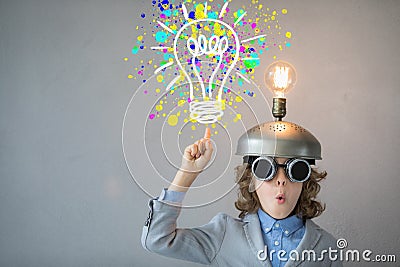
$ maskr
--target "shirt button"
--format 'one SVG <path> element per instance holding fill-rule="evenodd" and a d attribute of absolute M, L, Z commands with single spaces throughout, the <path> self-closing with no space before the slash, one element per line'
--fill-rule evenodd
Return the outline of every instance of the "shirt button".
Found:
<path fill-rule="evenodd" d="M 274 244 L 274 245 L 278 246 L 279 245 L 279 241 L 275 241 Z"/>
<path fill-rule="evenodd" d="M 269 231 L 271 229 L 269 228 L 265 228 L 265 231 Z"/>
<path fill-rule="evenodd" d="M 280 226 L 279 223 L 276 223 L 275 226 L 277 228 Z"/>
<path fill-rule="evenodd" d="M 284 232 L 287 236 L 289 233 L 289 231 L 287 230 Z"/>

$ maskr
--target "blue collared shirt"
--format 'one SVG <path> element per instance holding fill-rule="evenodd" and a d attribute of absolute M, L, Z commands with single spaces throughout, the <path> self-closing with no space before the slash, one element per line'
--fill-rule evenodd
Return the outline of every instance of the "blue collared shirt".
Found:
<path fill-rule="evenodd" d="M 268 257 L 273 267 L 280 267 L 285 265 L 290 258 L 290 251 L 295 250 L 303 237 L 305 232 L 305 226 L 302 220 L 295 215 L 286 218 L 281 220 L 276 220 L 270 216 L 261 209 L 259 209 L 258 212 L 263 239 L 268 251 Z M 178 203 L 182 203 L 182 202 L 186 193 L 182 192 L 171 191 L 164 188 L 159 198 L 160 201 L 164 201 Z M 278 253 L 281 253 L 280 258 L 278 257 Z M 285 251 L 284 255 L 280 251 Z"/>
<path fill-rule="evenodd" d="M 268 257 L 271 262 L 272 266 L 276 267 L 280 267 L 285 265 L 290 258 L 290 252 L 296 249 L 304 235 L 305 231 L 305 226 L 301 218 L 295 215 L 279 220 L 274 219 L 260 208 L 258 211 L 258 216 L 260 221 L 260 225 L 262 230 L 264 242 L 267 247 Z"/>

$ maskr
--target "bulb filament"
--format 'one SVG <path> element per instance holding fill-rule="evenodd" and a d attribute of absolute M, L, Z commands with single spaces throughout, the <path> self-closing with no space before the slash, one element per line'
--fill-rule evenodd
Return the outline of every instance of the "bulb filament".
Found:
<path fill-rule="evenodd" d="M 285 89 L 288 87 L 289 77 L 289 68 L 285 67 L 281 67 L 277 66 L 275 69 L 274 76 L 274 84 L 275 88 L 280 89 Z"/>

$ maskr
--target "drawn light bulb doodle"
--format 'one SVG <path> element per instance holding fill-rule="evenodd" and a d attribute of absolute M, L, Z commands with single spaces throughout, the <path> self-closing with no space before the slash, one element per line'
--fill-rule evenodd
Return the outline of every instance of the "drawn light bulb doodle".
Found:
<path fill-rule="evenodd" d="M 218 117 L 222 117 L 223 113 L 222 106 L 222 94 L 225 83 L 239 58 L 240 41 L 233 28 L 223 21 L 215 19 L 201 19 L 192 21 L 180 29 L 175 38 L 174 45 L 174 54 L 179 66 L 189 83 L 190 93 L 190 117 L 201 123 L 212 123 L 218 120 Z M 188 36 L 185 47 L 189 52 L 192 57 L 188 60 L 195 77 L 190 76 L 181 62 L 187 62 L 187 57 L 185 51 L 180 50 L 180 40 L 186 40 L 180 36 Z M 209 75 L 207 75 L 206 67 L 201 62 L 200 57 L 205 55 L 216 58 L 216 63 L 211 70 Z M 195 97 L 194 90 L 194 80 L 198 82 L 201 95 L 199 98 Z M 221 31 L 227 34 L 221 37 L 214 34 L 211 29 L 217 28 Z M 223 79 L 216 79 L 217 73 L 221 71 L 222 63 L 223 64 Z M 201 75 L 197 65 L 202 64 L 203 75 Z M 190 31 L 195 27 L 197 34 Z M 208 80 L 207 86 L 205 80 Z M 210 37 L 206 36 L 207 32 Z M 197 35 L 197 39 L 193 37 Z M 221 81 L 219 85 L 217 81 Z M 189 34 L 184 32 L 189 31 Z M 227 36 L 230 36 L 229 41 Z"/>
<path fill-rule="evenodd" d="M 267 34 L 260 34 L 244 40 L 240 39 L 234 28 L 238 25 L 245 16 L 247 12 L 242 11 L 231 25 L 223 20 L 224 16 L 227 12 L 229 2 L 226 2 L 219 13 L 208 16 L 208 7 L 206 2 L 204 8 L 201 12 L 195 11 L 202 16 L 195 19 L 189 17 L 185 3 L 182 3 L 182 10 L 186 23 L 178 30 L 173 30 L 161 21 L 157 21 L 158 26 L 169 32 L 170 35 L 174 35 L 173 47 L 164 46 L 150 47 L 154 50 L 160 50 L 165 51 L 169 49 L 173 50 L 174 58 L 180 70 L 180 74 L 171 81 L 167 86 L 166 91 L 172 89 L 177 82 L 182 78 L 187 81 L 189 89 L 189 103 L 190 119 L 203 124 L 213 123 L 220 119 L 224 113 L 224 101 L 222 95 L 226 89 L 225 85 L 232 76 L 237 62 L 239 61 L 241 52 L 245 51 L 244 43 L 265 38 Z M 254 62 L 260 59 L 253 56 L 247 57 L 247 55 L 240 60 L 243 62 Z M 174 64 L 175 63 L 170 61 L 157 69 L 155 74 Z M 247 82 L 249 81 L 239 72 L 235 74 Z"/>

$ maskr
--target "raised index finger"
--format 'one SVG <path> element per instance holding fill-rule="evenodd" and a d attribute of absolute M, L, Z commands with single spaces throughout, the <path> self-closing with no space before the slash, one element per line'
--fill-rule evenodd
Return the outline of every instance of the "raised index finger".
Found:
<path fill-rule="evenodd" d="M 207 127 L 205 130 L 204 138 L 206 139 L 210 139 L 211 135 L 211 129 Z"/>

